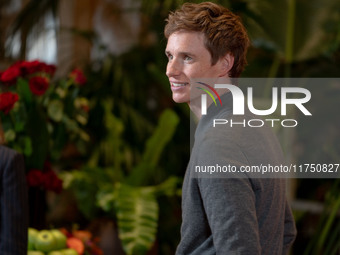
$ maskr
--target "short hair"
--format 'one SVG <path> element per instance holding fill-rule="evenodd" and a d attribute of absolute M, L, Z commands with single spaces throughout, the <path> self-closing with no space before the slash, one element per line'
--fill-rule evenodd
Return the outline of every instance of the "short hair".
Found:
<path fill-rule="evenodd" d="M 249 45 L 249 40 L 246 29 L 241 22 L 240 17 L 236 15 L 226 8 L 222 6 L 209 2 L 204 2 L 199 4 L 189 3 L 182 4 L 182 7 L 174 12 L 171 12 L 166 20 L 166 25 L 164 31 L 165 37 L 168 39 L 172 33 L 180 31 L 186 31 L 203 32 L 205 39 L 204 45 L 210 53 L 212 58 L 212 65 L 216 64 L 219 59 L 223 57 L 228 53 L 234 57 L 234 64 L 230 72 L 230 77 L 236 78 L 240 76 L 247 63 L 246 56 Z"/>

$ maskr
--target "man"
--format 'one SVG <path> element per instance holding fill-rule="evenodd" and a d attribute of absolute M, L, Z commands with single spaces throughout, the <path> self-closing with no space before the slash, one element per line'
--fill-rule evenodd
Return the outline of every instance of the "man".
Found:
<path fill-rule="evenodd" d="M 249 40 L 245 29 L 237 16 L 224 7 L 212 3 L 206 2 L 198 4 L 185 3 L 181 8 L 169 15 L 165 29 L 165 35 L 168 40 L 166 50 L 168 61 L 166 73 L 170 82 L 173 100 L 178 103 L 188 103 L 191 110 L 199 120 L 195 135 L 195 141 L 184 180 L 182 194 L 182 215 L 181 240 L 177 248 L 176 254 L 195 254 L 199 255 L 222 254 L 230 255 L 235 254 L 286 254 L 295 238 L 296 232 L 293 216 L 285 198 L 285 179 L 253 178 L 248 174 L 232 174 L 210 178 L 197 174 L 197 166 L 210 165 L 231 166 L 239 169 L 243 165 L 283 164 L 282 151 L 274 135 L 266 128 L 253 129 L 240 127 L 215 127 L 211 124 L 212 116 L 224 119 L 232 118 L 232 95 L 226 91 L 219 91 L 224 107 L 219 107 L 207 102 L 207 115 L 202 115 L 200 97 L 194 96 L 198 89 L 194 86 L 190 86 L 190 82 L 205 78 L 216 82 L 224 79 L 230 82 L 235 78 L 239 77 L 246 64 L 246 56 Z"/>
<path fill-rule="evenodd" d="M 27 230 L 28 226 L 28 202 L 24 163 L 23 156 L 13 150 L 1 145 L 0 146 L 0 173 L 1 177 L 0 194 L 0 204 L 1 208 L 0 215 L 0 255 L 22 255 L 27 254 L 27 238 L 28 234 Z"/>

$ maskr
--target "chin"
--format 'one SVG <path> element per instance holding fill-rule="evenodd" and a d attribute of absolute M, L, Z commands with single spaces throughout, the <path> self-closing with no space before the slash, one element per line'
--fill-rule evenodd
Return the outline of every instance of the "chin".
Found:
<path fill-rule="evenodd" d="M 174 102 L 177 103 L 189 103 L 190 101 L 191 100 L 186 98 L 180 97 L 173 95 L 173 97 L 172 97 Z"/>

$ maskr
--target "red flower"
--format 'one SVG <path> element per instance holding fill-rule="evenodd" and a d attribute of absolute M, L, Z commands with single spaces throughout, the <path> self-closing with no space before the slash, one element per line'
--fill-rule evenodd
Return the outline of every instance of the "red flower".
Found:
<path fill-rule="evenodd" d="M 29 75 L 42 72 L 46 73 L 52 76 L 53 76 L 56 69 L 57 68 L 53 65 L 49 65 L 44 63 L 37 60 L 33 61 L 26 61 L 21 63 L 21 68 L 24 75 Z"/>
<path fill-rule="evenodd" d="M 56 70 L 56 66 L 54 65 L 49 65 L 45 64 L 43 67 L 44 72 L 48 73 L 49 75 L 53 76 Z"/>
<path fill-rule="evenodd" d="M 26 177 L 28 185 L 28 186 L 37 187 L 42 185 L 43 183 L 44 176 L 43 172 L 37 169 L 32 169 L 27 173 Z"/>
<path fill-rule="evenodd" d="M 9 112 L 13 107 L 15 103 L 16 102 L 17 102 L 19 98 L 17 94 L 10 92 L 5 92 L 0 94 L 0 110 L 4 112 L 6 114 L 10 113 Z"/>
<path fill-rule="evenodd" d="M 11 66 L 1 74 L 0 79 L 1 82 L 6 83 L 4 84 L 11 86 L 9 85 L 14 85 L 16 82 L 18 77 L 22 74 L 21 71 L 20 66 L 20 62 L 18 62 Z"/>
<path fill-rule="evenodd" d="M 50 169 L 44 173 L 44 181 L 43 186 L 46 190 L 50 190 L 56 192 L 56 193 L 60 193 L 62 190 L 62 180 L 58 178 L 58 177 L 52 169 Z"/>
<path fill-rule="evenodd" d="M 38 95 L 38 96 L 44 94 L 47 89 L 49 85 L 49 82 L 47 78 L 45 77 L 38 76 L 30 78 L 29 82 L 29 86 L 33 94 Z"/>
<path fill-rule="evenodd" d="M 82 70 L 81 70 L 77 68 L 75 69 L 71 72 L 69 76 L 69 77 L 74 80 L 73 81 L 76 85 L 80 85 L 80 86 L 84 85 L 87 81 L 87 80 Z"/>
<path fill-rule="evenodd" d="M 44 189 L 53 191 L 59 194 L 62 190 L 62 181 L 55 173 L 50 167 L 50 164 L 45 162 L 44 169 L 43 171 L 36 169 L 32 169 L 28 172 L 26 176 L 28 185 L 30 186 L 44 188 Z"/>

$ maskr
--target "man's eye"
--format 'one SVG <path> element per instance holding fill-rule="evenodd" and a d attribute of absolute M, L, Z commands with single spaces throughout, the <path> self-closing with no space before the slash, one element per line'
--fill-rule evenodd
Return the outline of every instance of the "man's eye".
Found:
<path fill-rule="evenodd" d="M 185 56 L 184 59 L 185 61 L 189 61 L 193 59 L 189 56 Z"/>
<path fill-rule="evenodd" d="M 165 55 L 167 56 L 168 60 L 172 60 L 173 56 L 170 54 Z"/>

